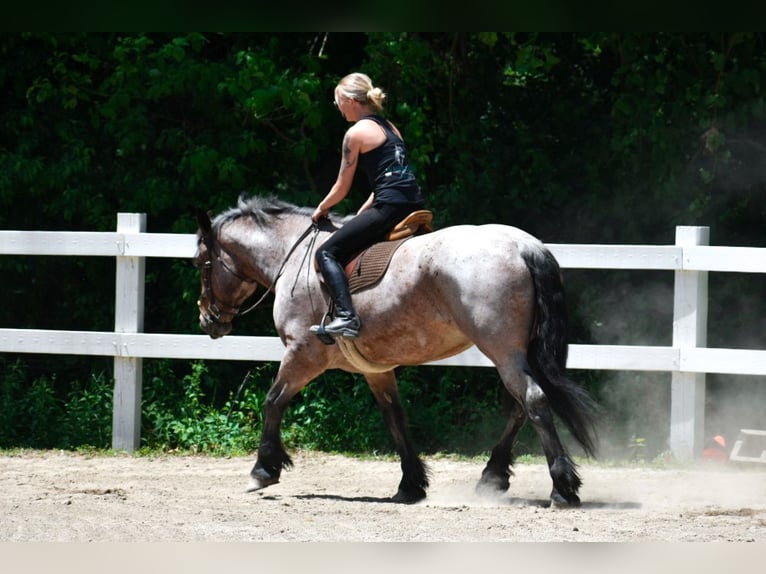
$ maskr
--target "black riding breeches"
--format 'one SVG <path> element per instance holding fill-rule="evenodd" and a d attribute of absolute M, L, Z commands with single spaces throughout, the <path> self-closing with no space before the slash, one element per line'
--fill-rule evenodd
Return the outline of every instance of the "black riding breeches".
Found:
<path fill-rule="evenodd" d="M 421 205 L 405 204 L 374 204 L 370 208 L 352 218 L 330 236 L 318 249 L 316 255 L 317 261 L 327 255 L 342 265 L 346 265 L 354 255 L 377 242 L 382 241 L 388 233 L 402 220 L 414 210 L 423 209 Z"/>

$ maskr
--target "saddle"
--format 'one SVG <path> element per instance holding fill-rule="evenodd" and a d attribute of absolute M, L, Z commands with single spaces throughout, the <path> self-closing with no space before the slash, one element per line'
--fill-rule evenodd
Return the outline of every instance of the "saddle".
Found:
<path fill-rule="evenodd" d="M 432 221 L 433 215 L 431 211 L 427 210 L 416 210 L 407 216 L 392 229 L 386 237 L 386 241 L 393 241 L 407 237 L 427 233 L 433 231 Z"/>
<path fill-rule="evenodd" d="M 387 269 L 391 258 L 403 242 L 417 235 L 433 232 L 432 220 L 434 215 L 428 210 L 417 210 L 408 215 L 391 230 L 383 241 L 375 244 L 355 255 L 345 266 L 346 275 L 349 281 L 349 292 L 353 293 L 377 283 Z"/>
<path fill-rule="evenodd" d="M 406 241 L 414 236 L 432 232 L 432 212 L 425 210 L 417 210 L 408 215 L 392 229 L 382 241 L 375 244 L 360 252 L 351 259 L 344 268 L 349 284 L 349 293 L 352 294 L 377 283 L 384 274 L 395 251 Z M 340 345 L 342 351 L 353 364 L 357 364 L 363 359 L 351 341 L 350 345 Z M 320 340 L 327 345 L 335 344 L 335 339 L 321 329 L 316 333 Z M 376 367 L 365 361 L 365 367 L 369 369 Z M 318 265 L 315 259 L 314 268 L 318 273 Z M 325 316 L 332 312 L 332 302 L 330 308 Z M 322 319 L 322 328 L 325 319 Z M 383 370 L 389 370 L 388 366 Z"/>

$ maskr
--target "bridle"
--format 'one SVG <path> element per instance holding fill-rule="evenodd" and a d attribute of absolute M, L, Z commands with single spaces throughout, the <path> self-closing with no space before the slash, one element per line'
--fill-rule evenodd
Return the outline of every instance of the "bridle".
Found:
<path fill-rule="evenodd" d="M 200 271 L 203 289 L 202 295 L 207 297 L 208 301 L 207 312 L 203 311 L 201 307 L 201 300 L 197 300 L 200 311 L 210 323 L 217 324 L 222 323 L 222 316 L 231 316 L 230 323 L 235 318 L 246 314 L 258 307 L 273 290 L 278 280 L 281 276 L 288 261 L 296 249 L 310 233 L 314 232 L 309 248 L 304 256 L 304 260 L 311 251 L 319 231 L 318 225 L 313 220 L 310 226 L 303 232 L 288 252 L 271 284 L 259 299 L 245 310 L 216 300 L 212 284 L 212 278 L 213 256 L 219 262 L 224 270 L 243 282 L 252 284 L 258 281 L 243 276 L 229 266 L 221 255 L 226 251 L 213 241 L 213 233 L 211 229 L 200 237 L 198 244 L 203 243 L 206 247 L 208 256 L 206 261 L 196 266 Z"/>
<path fill-rule="evenodd" d="M 200 310 L 211 323 L 220 323 L 223 316 L 230 316 L 232 321 L 233 318 L 242 314 L 239 307 L 234 307 L 217 300 L 213 291 L 212 280 L 213 256 L 219 262 L 224 270 L 240 280 L 247 283 L 256 283 L 255 281 L 241 275 L 229 266 L 221 255 L 222 248 L 216 246 L 209 236 L 207 233 L 201 240 L 205 245 L 207 249 L 208 259 L 201 264 L 195 266 L 200 270 L 203 288 L 202 296 L 206 296 L 208 301 L 207 311 L 202 311 L 201 298 L 198 302 L 198 306 Z"/>

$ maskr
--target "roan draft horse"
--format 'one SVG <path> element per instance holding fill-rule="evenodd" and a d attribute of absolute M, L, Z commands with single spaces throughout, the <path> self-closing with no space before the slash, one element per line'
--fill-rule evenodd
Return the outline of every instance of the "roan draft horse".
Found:
<path fill-rule="evenodd" d="M 281 471 L 293 464 L 283 445 L 280 430 L 282 416 L 291 399 L 311 381 L 330 368 L 363 374 L 393 437 L 401 461 L 402 477 L 393 501 L 411 503 L 424 499 L 429 482 L 429 471 L 411 442 L 394 372 L 396 366 L 422 364 L 455 355 L 474 345 L 494 363 L 504 386 L 512 399 L 508 422 L 483 471 L 477 488 L 506 492 L 512 472 L 512 447 L 521 427 L 529 420 L 540 438 L 553 484 L 551 499 L 555 505 L 579 505 L 580 476 L 554 425 L 554 413 L 563 421 L 587 455 L 594 455 L 596 436 L 594 418 L 597 407 L 586 390 L 565 376 L 567 353 L 565 304 L 559 264 L 542 242 L 520 229 L 500 224 L 451 226 L 404 240 L 390 258 L 385 274 L 374 284 L 353 294 L 353 302 L 363 322 L 358 339 L 328 344 L 309 331 L 310 325 L 320 323 L 330 301 L 313 266 L 314 249 L 345 220 L 335 215 L 317 225 L 311 222 L 312 209 L 295 206 L 275 198 L 240 196 L 237 207 L 219 214 L 212 222 L 207 214 L 199 214 L 198 249 L 193 261 L 201 273 L 201 294 L 198 302 L 200 327 L 214 339 L 231 333 L 233 319 L 246 312 L 241 309 L 259 285 L 274 293 L 273 320 L 286 351 L 265 402 L 263 430 L 249 490 L 258 490 L 279 482 Z"/>

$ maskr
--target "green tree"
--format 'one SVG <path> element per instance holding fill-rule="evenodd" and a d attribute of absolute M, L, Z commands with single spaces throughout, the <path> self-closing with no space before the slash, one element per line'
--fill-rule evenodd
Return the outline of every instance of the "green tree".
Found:
<path fill-rule="evenodd" d="M 766 194 L 763 168 L 766 108 L 760 83 L 766 69 L 762 33 L 517 33 L 58 33 L 0 33 L 0 228 L 113 231 L 117 212 L 145 212 L 150 232 L 193 233 L 198 208 L 217 212 L 232 205 L 240 193 L 274 193 L 297 204 L 314 205 L 335 179 L 345 123 L 332 106 L 332 89 L 339 78 L 353 70 L 365 71 L 390 94 L 388 114 L 403 131 L 437 226 L 494 221 L 522 227 L 550 243 L 672 243 L 674 225 L 710 225 L 716 244 L 765 245 Z M 10 327 L 109 330 L 113 322 L 114 262 L 94 258 L 0 257 L 0 325 Z M 195 303 L 199 289 L 197 272 L 184 261 L 149 260 L 147 267 L 146 330 L 197 333 Z M 24 364 L 6 377 L 18 389 L 34 388 L 28 404 L 61 405 L 77 382 L 110 372 L 109 361 L 67 357 L 5 357 L 6 364 Z M 628 278 L 618 273 L 595 283 L 586 275 L 567 273 L 574 342 L 596 341 L 593 316 L 603 317 Z M 246 375 L 247 364 L 212 364 L 200 392 L 220 408 Z M 735 317 L 723 304 L 710 305 L 718 340 L 742 340 Z M 237 326 L 240 333 L 273 334 L 269 312 L 244 317 Z M 626 341 L 657 338 L 652 321 L 642 320 L 622 332 Z M 167 377 L 185 380 L 189 366 L 178 362 L 155 367 Z M 489 370 L 471 369 L 464 379 L 478 388 L 495 378 Z M 362 180 L 339 210 L 354 210 L 368 192 Z M 751 315 L 765 317 L 764 303 L 755 297 Z M 737 277 L 722 287 L 736 293 L 745 284 Z M 656 291 L 667 287 L 668 277 L 656 281 Z M 452 397 L 440 397 L 435 413 Z M 79 403 L 90 404 L 96 390 Z"/>

